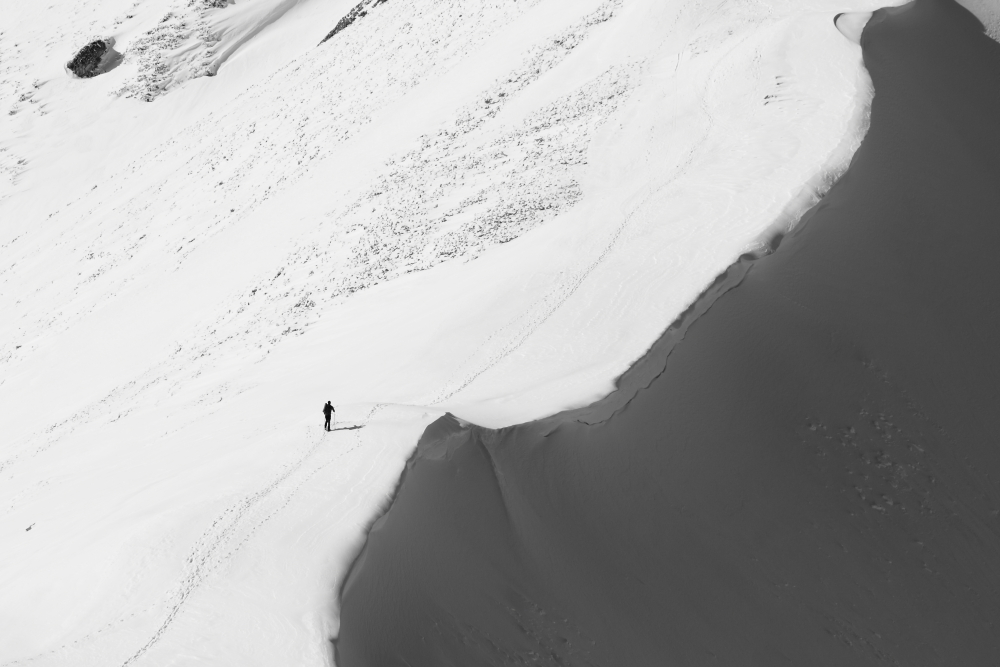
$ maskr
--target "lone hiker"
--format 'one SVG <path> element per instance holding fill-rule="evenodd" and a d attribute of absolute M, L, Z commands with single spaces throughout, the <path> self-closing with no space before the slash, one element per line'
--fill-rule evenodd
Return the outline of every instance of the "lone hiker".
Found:
<path fill-rule="evenodd" d="M 335 410 L 330 401 L 328 401 L 323 408 L 323 412 L 325 416 L 325 431 L 331 431 L 331 419 L 335 412 Z"/>

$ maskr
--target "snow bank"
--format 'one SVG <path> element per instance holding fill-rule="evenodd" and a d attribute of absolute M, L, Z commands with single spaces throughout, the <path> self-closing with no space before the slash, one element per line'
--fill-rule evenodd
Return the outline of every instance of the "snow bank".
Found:
<path fill-rule="evenodd" d="M 877 2 L 772 2 L 757 4 L 646 0 L 451 0 L 429 3 L 383 2 L 320 45 L 356 2 L 240 0 L 234 4 L 169 0 L 58 2 L 9 7 L 0 36 L 0 331 L 0 534 L 6 556 L 0 564 L 0 664 L 326 664 L 337 617 L 332 593 L 368 520 L 389 491 L 423 426 L 447 410 L 492 427 L 530 419 L 597 398 L 718 273 L 742 252 L 758 250 L 789 225 L 845 165 L 862 135 L 869 87 L 857 48 L 834 29 L 836 12 L 873 10 Z M 113 38 L 123 64 L 92 80 L 70 78 L 64 65 L 85 43 Z M 329 398 L 352 429 L 322 434 L 320 407 Z"/>

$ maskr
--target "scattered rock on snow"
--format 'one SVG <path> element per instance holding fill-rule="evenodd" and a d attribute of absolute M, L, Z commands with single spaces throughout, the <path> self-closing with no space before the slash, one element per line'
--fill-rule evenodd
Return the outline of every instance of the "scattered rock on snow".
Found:
<path fill-rule="evenodd" d="M 359 19 L 367 15 L 367 13 L 379 5 L 389 0 L 362 0 L 359 4 L 354 7 L 350 12 L 341 19 L 335 27 L 321 42 L 321 44 L 327 41 Z"/>

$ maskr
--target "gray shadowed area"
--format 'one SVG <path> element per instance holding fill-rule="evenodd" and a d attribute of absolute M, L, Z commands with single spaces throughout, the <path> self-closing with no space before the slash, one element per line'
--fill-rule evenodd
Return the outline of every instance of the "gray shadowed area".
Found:
<path fill-rule="evenodd" d="M 909 6 L 876 12 L 860 39 L 875 89 L 871 129 L 846 175 L 768 257 L 738 262 L 620 381 L 618 391 L 592 407 L 493 431 L 444 417 L 427 428 L 388 512 L 376 521 L 341 590 L 341 630 L 333 645 L 339 667 L 523 665 L 637 666 L 688 665 L 1000 665 L 1000 261 L 1000 46 L 984 35 L 980 22 L 951 0 L 918 0 Z"/>

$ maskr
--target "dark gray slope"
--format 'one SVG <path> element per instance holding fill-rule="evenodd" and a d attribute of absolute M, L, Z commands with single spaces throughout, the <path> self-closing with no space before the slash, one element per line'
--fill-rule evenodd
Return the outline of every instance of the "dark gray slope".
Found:
<path fill-rule="evenodd" d="M 918 0 L 912 6 L 877 12 L 863 35 L 864 57 L 877 89 L 869 134 L 844 178 L 773 255 L 735 267 L 679 329 L 672 330 L 623 378 L 619 391 L 591 408 L 494 432 L 445 418 L 428 427 L 388 513 L 376 523 L 342 590 L 342 626 L 336 646 L 339 667 L 529 665 L 838 665 L 1000 665 L 1000 181 L 1000 47 L 986 38 L 973 17 L 949 0 Z"/>

